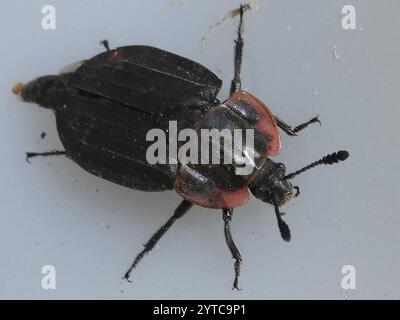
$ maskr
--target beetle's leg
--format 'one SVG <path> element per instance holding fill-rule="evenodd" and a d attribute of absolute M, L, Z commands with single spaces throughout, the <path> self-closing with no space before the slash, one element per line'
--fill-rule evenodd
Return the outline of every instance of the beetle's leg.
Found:
<path fill-rule="evenodd" d="M 135 258 L 133 262 L 127 272 L 125 273 L 124 278 L 130 282 L 130 277 L 132 272 L 136 267 L 145 255 L 149 253 L 168 230 L 172 226 L 174 222 L 188 212 L 188 211 L 193 205 L 193 204 L 185 200 L 181 202 L 181 203 L 175 211 L 173 215 L 164 225 L 160 227 L 157 231 L 144 246 L 144 248 Z"/>
<path fill-rule="evenodd" d="M 240 9 L 240 18 L 239 25 L 237 31 L 237 39 L 235 40 L 234 59 L 234 77 L 231 83 L 230 95 L 235 92 L 241 90 L 241 80 L 240 76 L 241 70 L 244 43 L 243 36 L 243 17 L 245 10 L 247 10 L 249 5 L 241 5 L 239 11 Z"/>
<path fill-rule="evenodd" d="M 106 38 L 105 40 L 100 41 L 100 45 L 104 46 L 104 48 L 108 51 L 110 51 L 109 42 Z"/>
<path fill-rule="evenodd" d="M 290 230 L 289 228 L 285 221 L 282 219 L 282 215 L 284 215 L 284 213 L 280 212 L 278 204 L 275 198 L 275 196 L 272 196 L 273 201 L 275 209 L 275 212 L 277 220 L 280 233 L 283 239 L 284 240 L 288 242 L 289 240 L 290 242 L 291 236 Z"/>
<path fill-rule="evenodd" d="M 230 223 L 232 219 L 233 209 L 223 209 L 224 231 L 225 235 L 225 239 L 228 246 L 232 255 L 233 259 L 235 259 L 234 267 L 235 273 L 235 278 L 232 289 L 235 289 L 240 290 L 238 286 L 238 281 L 240 273 L 240 266 L 242 262 L 242 258 L 240 253 L 235 244 L 232 237 L 230 227 Z"/>
<path fill-rule="evenodd" d="M 52 150 L 53 151 L 39 153 L 33 152 L 26 152 L 26 161 L 29 162 L 30 162 L 30 159 L 34 157 L 41 156 L 45 157 L 46 156 L 53 156 L 66 155 L 66 151 Z"/>
<path fill-rule="evenodd" d="M 306 122 L 296 126 L 296 127 L 293 128 L 280 119 L 279 117 L 275 116 L 275 121 L 276 119 L 277 124 L 284 132 L 290 136 L 297 136 L 297 133 L 308 127 L 309 125 L 315 123 L 319 123 L 321 126 L 321 123 L 319 119 L 319 116 L 317 116 Z"/>

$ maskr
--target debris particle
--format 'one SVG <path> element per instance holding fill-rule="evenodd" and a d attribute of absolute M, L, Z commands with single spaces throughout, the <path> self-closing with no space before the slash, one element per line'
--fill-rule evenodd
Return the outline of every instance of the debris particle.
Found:
<path fill-rule="evenodd" d="M 240 7 L 231 10 L 220 20 L 210 27 L 203 38 L 202 39 L 202 49 L 204 52 L 204 49 L 207 45 L 207 38 L 209 35 L 211 33 L 218 27 L 226 23 L 228 20 L 237 16 L 240 14 Z M 250 2 L 243 5 L 244 9 L 245 12 L 254 8 L 254 3 Z"/>
<path fill-rule="evenodd" d="M 107 223 L 103 222 L 102 221 L 101 226 L 107 228 L 105 229 L 110 230 L 111 228 L 110 224 L 105 224 Z"/>
<path fill-rule="evenodd" d="M 336 44 L 333 48 L 333 53 L 332 51 L 333 57 L 334 60 L 339 60 L 340 58 L 340 52 L 338 50 Z"/>
<path fill-rule="evenodd" d="M 47 136 L 47 133 L 45 132 L 41 132 L 40 138 L 43 139 Z"/>
<path fill-rule="evenodd" d="M 179 0 L 171 0 L 170 2 L 169 0 L 169 5 L 172 6 L 180 6 L 186 8 L 188 7 L 188 3 L 184 2 L 186 1 L 181 0 L 177 1 Z"/>

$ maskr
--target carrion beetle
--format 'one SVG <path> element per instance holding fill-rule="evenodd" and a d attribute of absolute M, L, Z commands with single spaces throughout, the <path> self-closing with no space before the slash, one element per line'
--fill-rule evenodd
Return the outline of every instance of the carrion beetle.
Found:
<path fill-rule="evenodd" d="M 223 83 L 217 76 L 205 67 L 188 59 L 154 47 L 134 45 L 110 50 L 107 40 L 103 42 L 106 51 L 77 65 L 73 70 L 56 75 L 44 76 L 23 85 L 19 83 L 13 88 L 13 92 L 21 95 L 24 101 L 32 102 L 54 111 L 59 135 L 65 150 L 36 153 L 27 153 L 27 160 L 36 156 L 66 155 L 88 172 L 117 184 L 141 191 L 161 191 L 174 189 L 184 199 L 172 216 L 150 239 L 123 277 L 130 281 L 131 273 L 145 255 L 150 252 L 175 221 L 180 218 L 194 205 L 222 210 L 226 242 L 234 260 L 235 277 L 233 287 L 238 289 L 238 280 L 242 258 L 231 236 L 230 225 L 234 208 L 248 202 L 250 192 L 257 198 L 273 206 L 282 238 L 286 241 L 290 241 L 290 231 L 279 209 L 291 199 L 299 195 L 299 188 L 291 184 L 290 179 L 320 164 L 333 164 L 347 159 L 350 154 L 346 151 L 335 152 L 291 174 L 286 174 L 285 165 L 273 161 L 269 157 L 279 154 L 281 145 L 278 127 L 292 137 L 311 124 L 320 122 L 317 117 L 293 128 L 274 115 L 266 105 L 252 94 L 241 89 L 240 75 L 243 52 L 243 15 L 248 6 L 240 6 L 240 17 L 234 54 L 234 77 L 231 83 L 230 97 L 222 103 L 216 97 Z M 169 121 L 176 121 L 179 128 L 214 128 L 218 129 L 251 128 L 255 133 L 255 143 L 251 151 L 255 155 L 252 173 L 244 176 L 235 175 L 230 164 L 149 164 L 145 157 L 149 143 L 146 139 L 146 133 L 153 128 L 167 129 Z"/>

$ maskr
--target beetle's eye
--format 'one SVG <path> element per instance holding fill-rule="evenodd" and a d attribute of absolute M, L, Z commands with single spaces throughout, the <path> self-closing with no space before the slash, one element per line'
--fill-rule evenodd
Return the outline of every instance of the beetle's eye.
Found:
<path fill-rule="evenodd" d="M 277 163 L 275 168 L 277 175 L 277 176 L 282 177 L 285 175 L 286 169 L 285 165 L 281 163 Z"/>

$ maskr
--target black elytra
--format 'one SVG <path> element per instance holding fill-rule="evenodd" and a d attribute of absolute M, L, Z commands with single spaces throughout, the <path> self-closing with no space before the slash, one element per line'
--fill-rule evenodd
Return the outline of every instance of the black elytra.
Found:
<path fill-rule="evenodd" d="M 250 192 L 257 198 L 273 206 L 282 238 L 286 241 L 291 239 L 290 229 L 283 219 L 279 208 L 299 195 L 299 188 L 289 182 L 293 177 L 320 164 L 333 164 L 347 159 L 350 154 L 346 151 L 335 152 L 291 174 L 287 174 L 284 164 L 274 162 L 270 157 L 279 154 L 281 143 L 278 127 L 290 136 L 294 136 L 309 125 L 320 121 L 316 117 L 293 128 L 274 115 L 264 103 L 253 95 L 241 89 L 241 70 L 244 44 L 243 33 L 243 15 L 250 5 L 242 5 L 238 10 L 240 19 L 235 42 L 234 61 L 234 77 L 231 83 L 230 97 L 222 103 L 216 98 L 223 83 L 215 74 L 199 63 L 166 51 L 152 47 L 137 45 L 122 47 L 111 50 L 107 40 L 102 41 L 106 51 L 90 59 L 84 61 L 76 68 L 66 73 L 41 77 L 24 85 L 18 83 L 13 89 L 13 93 L 21 95 L 24 101 L 31 102 L 52 110 L 55 114 L 58 132 L 65 151 L 27 152 L 27 160 L 37 156 L 65 155 L 88 172 L 117 184 L 136 190 L 153 191 L 176 190 L 184 199 L 172 216 L 150 239 L 134 260 L 124 277 L 129 281 L 133 271 L 145 255 L 151 251 L 176 220 L 185 215 L 193 205 L 222 210 L 225 240 L 235 262 L 234 266 L 235 276 L 233 288 L 239 289 L 238 282 L 242 257 L 233 240 L 230 225 L 233 215 L 233 209 L 248 202 Z M 228 165 L 222 163 L 210 165 L 178 164 L 149 164 L 146 158 L 146 150 L 152 142 L 146 141 L 146 133 L 155 127 L 167 132 L 170 121 L 176 121 L 179 130 L 185 128 L 249 129 L 254 129 L 255 139 L 252 151 L 255 157 L 251 175 L 241 176 L 233 174 L 236 164 Z"/>

